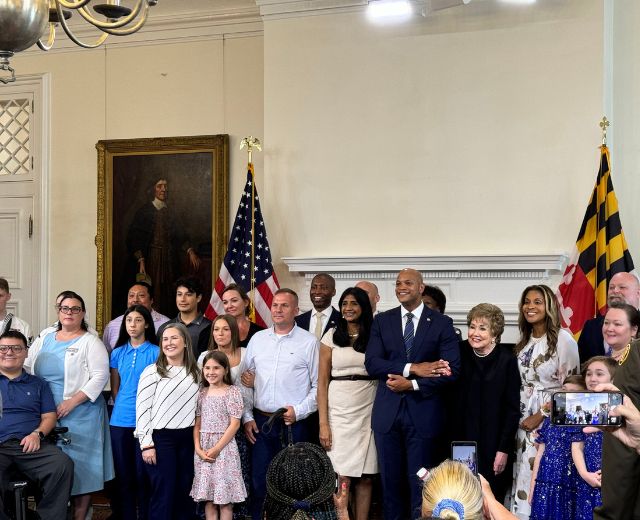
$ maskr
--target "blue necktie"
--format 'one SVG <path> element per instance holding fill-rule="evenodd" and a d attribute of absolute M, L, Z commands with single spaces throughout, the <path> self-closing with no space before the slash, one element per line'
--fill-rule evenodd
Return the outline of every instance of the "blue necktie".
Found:
<path fill-rule="evenodd" d="M 403 337 L 406 351 L 407 359 L 411 358 L 410 357 L 411 351 L 413 347 L 414 337 L 414 328 L 413 319 L 414 315 L 411 313 L 407 313 L 406 317 L 407 321 L 405 328 Z"/>

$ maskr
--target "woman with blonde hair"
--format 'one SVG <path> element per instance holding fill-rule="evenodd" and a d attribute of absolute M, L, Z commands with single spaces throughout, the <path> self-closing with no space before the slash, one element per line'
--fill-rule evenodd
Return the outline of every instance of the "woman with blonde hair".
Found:
<path fill-rule="evenodd" d="M 498 500 L 503 501 L 512 481 L 512 468 L 516 434 L 520 420 L 520 375 L 516 358 L 512 349 L 501 345 L 501 337 L 504 330 L 504 315 L 500 307 L 487 303 L 481 303 L 471 309 L 467 315 L 468 339 L 460 344 L 461 358 L 460 376 L 455 383 L 455 409 L 463 412 L 453 414 L 453 428 L 456 438 L 476 442 L 478 447 L 478 469 L 488 480 Z"/>
<path fill-rule="evenodd" d="M 455 520 L 482 520 L 486 518 L 493 520 L 512 520 L 516 519 L 495 497 L 487 481 L 481 475 L 475 476 L 466 465 L 456 461 L 446 460 L 427 474 L 422 493 L 422 517 Z"/>
<path fill-rule="evenodd" d="M 480 482 L 467 466 L 457 461 L 446 460 L 430 472 L 424 485 L 422 493 L 423 500 L 422 505 L 422 516 L 431 516 L 444 519 L 461 520 L 483 520 L 483 497 Z"/>

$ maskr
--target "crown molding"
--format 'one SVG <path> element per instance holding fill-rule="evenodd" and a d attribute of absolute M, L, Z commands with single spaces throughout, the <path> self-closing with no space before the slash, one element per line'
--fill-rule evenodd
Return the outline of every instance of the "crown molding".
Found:
<path fill-rule="evenodd" d="M 545 278 L 562 272 L 568 258 L 565 253 L 541 255 L 474 255 L 428 256 L 370 256 L 348 257 L 283 257 L 282 261 L 288 266 L 290 272 L 296 272 L 308 277 L 320 272 L 375 274 L 382 278 L 396 275 L 398 271 L 406 267 L 411 267 L 428 274 L 430 278 L 500 278 L 509 277 L 528 278 L 532 276 Z"/>
<path fill-rule="evenodd" d="M 264 19 L 276 18 L 284 18 L 332 13 L 339 12 L 350 12 L 359 11 L 368 5 L 368 0 L 255 0 L 261 15 Z"/>
<path fill-rule="evenodd" d="M 149 16 L 143 28 L 134 34 L 122 37 L 109 35 L 103 47 L 121 47 L 224 39 L 241 37 L 260 36 L 263 32 L 262 20 L 258 7 L 245 7 L 243 8 L 227 8 L 204 11 L 183 12 L 178 14 L 168 14 L 154 15 L 153 8 L 149 11 Z M 95 40 L 101 33 L 76 14 L 74 22 L 69 24 L 70 28 L 79 39 L 90 42 Z M 65 52 L 83 50 L 67 37 L 59 25 L 56 30 L 56 40 L 54 46 L 49 52 Z M 35 45 L 24 53 L 31 54 L 42 52 Z"/>

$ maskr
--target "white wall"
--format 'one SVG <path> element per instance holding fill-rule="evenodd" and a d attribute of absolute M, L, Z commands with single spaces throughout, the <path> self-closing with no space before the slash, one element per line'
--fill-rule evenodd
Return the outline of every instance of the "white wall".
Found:
<path fill-rule="evenodd" d="M 50 73 L 52 86 L 51 233 L 50 295 L 71 286 L 87 297 L 88 308 L 95 309 L 96 141 L 103 139 L 224 133 L 231 134 L 231 220 L 245 179 L 246 154 L 237 150 L 239 140 L 249 133 L 263 138 L 265 152 L 255 157 L 261 199 L 276 268 L 283 285 L 304 288 L 302 276 L 288 274 L 280 257 L 407 255 L 543 254 L 571 251 L 596 175 L 603 92 L 603 0 L 540 0 L 536 6 L 494 10 L 495 2 L 476 2 L 395 28 L 370 25 L 360 12 L 264 19 L 264 35 L 123 46 L 70 52 L 22 54 L 12 61 L 20 74 Z M 628 237 L 632 232 L 633 201 L 619 192 L 626 183 L 634 183 L 631 167 L 613 172 Z"/>
<path fill-rule="evenodd" d="M 72 288 L 85 297 L 91 320 L 95 320 L 96 261 L 97 163 L 95 145 L 99 140 L 109 139 L 230 133 L 230 206 L 235 211 L 246 177 L 246 152 L 239 152 L 239 142 L 247 134 L 263 136 L 263 44 L 261 35 L 244 37 L 222 38 L 174 43 L 131 45 L 93 50 L 79 50 L 18 55 L 12 62 L 19 74 L 49 73 L 51 78 L 51 101 L 50 230 L 49 301 L 61 290 Z M 262 171 L 262 159 L 258 156 L 255 160 L 257 170 Z"/>
<path fill-rule="evenodd" d="M 263 201 L 275 256 L 424 255 L 453 254 L 544 254 L 572 250 L 594 182 L 598 158 L 599 121 L 602 116 L 602 1 L 576 0 L 564 2 L 540 2 L 537 7 L 486 12 L 488 3 L 474 3 L 396 28 L 372 26 L 360 12 L 274 19 L 264 21 L 265 63 L 265 95 L 266 191 Z M 287 276 L 284 283 L 300 283 Z"/>
<path fill-rule="evenodd" d="M 640 194 L 640 37 L 637 28 L 640 23 L 640 4 L 633 0 L 616 0 L 611 3 L 613 10 L 612 40 L 613 48 L 613 58 L 611 83 L 612 89 L 610 95 L 612 99 L 613 113 L 607 116 L 611 119 L 610 133 L 611 137 L 611 174 L 619 204 L 623 229 L 637 269 L 640 264 L 640 206 L 637 199 Z"/>

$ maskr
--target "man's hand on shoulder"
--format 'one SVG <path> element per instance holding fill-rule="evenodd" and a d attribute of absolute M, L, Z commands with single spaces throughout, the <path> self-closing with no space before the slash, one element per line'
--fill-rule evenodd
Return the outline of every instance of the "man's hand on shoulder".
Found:
<path fill-rule="evenodd" d="M 23 446 L 23 453 L 32 453 L 38 451 L 40 448 L 40 437 L 38 432 L 34 431 L 26 436 L 21 440 L 20 445 Z"/>
<path fill-rule="evenodd" d="M 397 393 L 407 391 L 413 391 L 413 386 L 410 380 L 400 375 L 392 374 L 388 374 L 386 385 L 390 390 Z"/>

